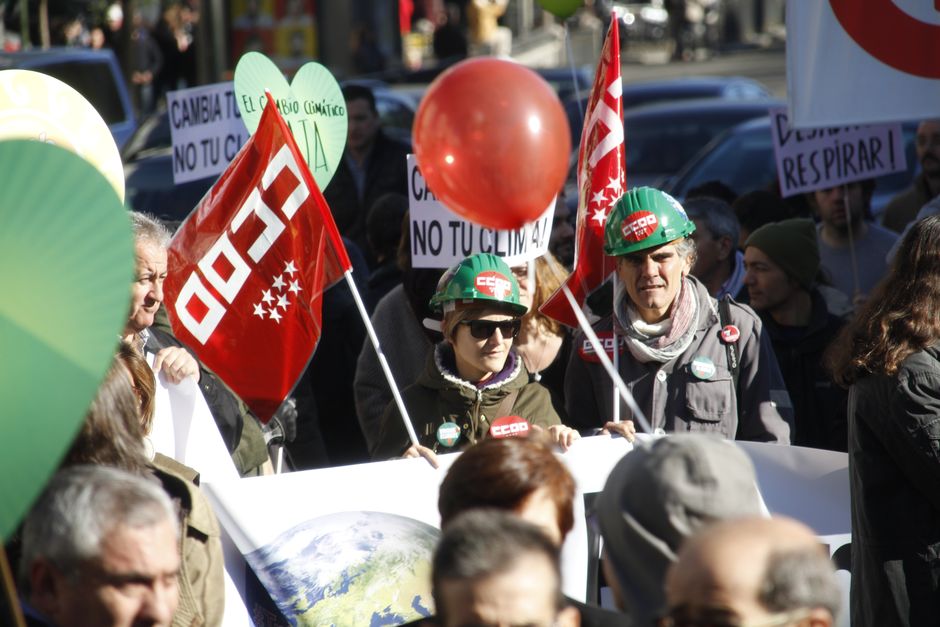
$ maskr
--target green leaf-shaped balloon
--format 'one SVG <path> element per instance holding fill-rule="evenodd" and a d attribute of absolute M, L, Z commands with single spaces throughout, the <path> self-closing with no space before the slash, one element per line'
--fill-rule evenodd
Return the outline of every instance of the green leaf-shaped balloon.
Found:
<path fill-rule="evenodd" d="M 335 172 L 344 149 L 347 135 L 347 119 L 345 102 L 340 87 L 330 72 L 319 63 L 309 62 L 299 69 L 290 86 L 276 65 L 264 55 L 256 52 L 249 52 L 242 56 L 235 69 L 234 82 L 237 103 L 246 127 L 251 134 L 255 132 L 266 102 L 265 89 L 269 90 L 277 102 L 279 111 L 287 123 L 321 190 L 325 189 Z"/>
<path fill-rule="evenodd" d="M 69 150 L 37 141 L 13 140 L 0 142 L 0 279 L 0 400 L 0 537 L 8 537 L 58 465 L 78 429 L 112 358 L 127 318 L 134 267 L 133 243 L 128 217 L 112 186 L 96 168 Z"/>

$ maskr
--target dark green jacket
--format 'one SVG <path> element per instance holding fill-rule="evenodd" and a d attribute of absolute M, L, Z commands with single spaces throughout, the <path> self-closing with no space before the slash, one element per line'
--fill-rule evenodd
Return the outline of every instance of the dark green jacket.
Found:
<path fill-rule="evenodd" d="M 552 404 L 549 391 L 537 382 L 529 382 L 528 373 L 521 359 L 512 351 L 503 370 L 492 377 L 491 382 L 480 388 L 458 376 L 453 365 L 453 351 L 449 344 L 440 343 L 429 356 L 425 369 L 416 382 L 403 391 L 402 396 L 420 443 L 440 453 L 459 449 L 486 437 L 491 421 L 505 415 L 516 415 L 525 419 L 531 424 L 545 427 L 561 423 L 560 419 Z M 387 407 L 382 418 L 379 440 L 373 453 L 374 460 L 383 460 L 399 456 L 411 445 L 396 404 L 392 401 Z M 461 435 L 451 450 L 437 442 L 437 428 L 445 422 L 453 422 L 460 426 Z"/>

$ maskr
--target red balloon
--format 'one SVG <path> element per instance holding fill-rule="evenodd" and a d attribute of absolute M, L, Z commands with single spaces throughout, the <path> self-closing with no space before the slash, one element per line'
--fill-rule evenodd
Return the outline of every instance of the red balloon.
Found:
<path fill-rule="evenodd" d="M 567 174 L 571 146 L 567 119 L 556 93 L 540 76 L 518 63 L 491 58 L 476 58 L 461 62 L 440 75 L 430 86 L 419 107 L 414 125 L 414 146 L 418 163 L 430 189 L 444 205 L 473 222 L 495 229 L 517 229 L 542 215 L 563 185 Z"/>

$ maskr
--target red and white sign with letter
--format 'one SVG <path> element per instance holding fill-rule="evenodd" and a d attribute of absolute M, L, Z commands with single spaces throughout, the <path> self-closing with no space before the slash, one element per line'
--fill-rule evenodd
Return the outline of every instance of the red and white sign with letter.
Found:
<path fill-rule="evenodd" d="M 788 90 L 792 127 L 799 128 L 912 120 L 937 117 L 940 100 L 940 6 L 936 1 L 914 0 L 820 0 L 816 1 L 792 0 L 787 3 L 787 48 Z"/>
<path fill-rule="evenodd" d="M 195 351 L 199 359 L 222 378 L 263 422 L 268 420 L 290 392 L 306 366 L 320 337 L 322 292 L 340 278 L 351 266 L 327 205 L 286 126 L 273 104 L 267 105 L 255 133 L 176 234 L 169 249 L 169 271 L 165 286 L 174 335 Z"/>

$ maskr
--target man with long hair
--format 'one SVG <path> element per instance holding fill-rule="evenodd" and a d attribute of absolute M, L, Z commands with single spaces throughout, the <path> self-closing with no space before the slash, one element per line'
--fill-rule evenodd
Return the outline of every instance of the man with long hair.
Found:
<path fill-rule="evenodd" d="M 762 333 L 762 322 L 752 309 L 729 300 L 716 301 L 702 282 L 690 273 L 696 261 L 695 224 L 680 203 L 666 193 L 653 188 L 639 186 L 620 197 L 606 218 L 604 253 L 617 259 L 612 313 L 594 323 L 594 332 L 612 341 L 608 353 L 619 352 L 619 374 L 633 395 L 639 412 L 621 402 L 621 423 L 627 435 L 634 429 L 642 411 L 654 431 L 711 433 L 730 439 L 789 444 L 793 408 L 768 337 Z M 603 426 L 613 419 L 613 382 L 582 335 L 576 336 L 565 379 L 565 401 L 569 425 L 584 431 Z"/>
<path fill-rule="evenodd" d="M 853 625 L 935 625 L 940 612 L 940 460 L 940 320 L 937 309 L 940 298 L 940 216 L 931 216 L 915 224 L 904 237 L 889 272 L 827 354 L 835 382 L 849 387 L 848 421 L 850 482 L 852 497 L 852 558 L 851 621 Z"/>

